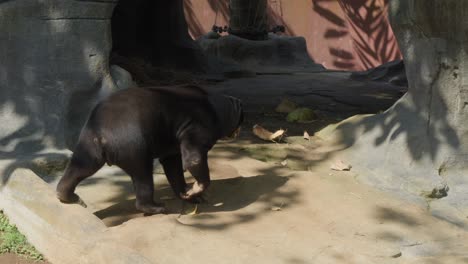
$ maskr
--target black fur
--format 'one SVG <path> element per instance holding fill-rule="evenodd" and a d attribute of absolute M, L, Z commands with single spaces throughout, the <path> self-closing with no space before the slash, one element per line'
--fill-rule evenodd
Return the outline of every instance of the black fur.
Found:
<path fill-rule="evenodd" d="M 133 88 L 117 92 L 97 105 L 92 112 L 88 121 L 82 131 L 70 162 L 57 187 L 57 196 L 63 202 L 74 202 L 80 198 L 74 192 L 77 185 L 86 178 L 92 175 L 106 163 L 117 165 L 131 176 L 136 194 L 136 207 L 146 213 L 163 213 L 165 208 L 153 202 L 153 158 L 159 158 L 169 182 L 174 192 L 183 199 L 191 200 L 202 193 L 210 183 L 210 178 L 207 160 L 207 153 L 219 139 L 230 135 L 241 123 L 243 119 L 242 105 L 238 99 L 232 97 L 209 94 L 197 86 L 177 87 Z M 183 176 L 184 170 L 189 170 L 198 183 L 197 188 L 188 189 Z"/>

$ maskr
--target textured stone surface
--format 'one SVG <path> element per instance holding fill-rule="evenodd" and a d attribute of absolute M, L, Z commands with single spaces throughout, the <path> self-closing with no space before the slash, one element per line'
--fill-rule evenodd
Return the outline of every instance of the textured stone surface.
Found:
<path fill-rule="evenodd" d="M 111 65 L 110 69 L 110 73 L 118 89 L 125 89 L 138 86 L 136 82 L 133 80 L 132 76 L 129 72 L 122 68 L 117 65 Z"/>
<path fill-rule="evenodd" d="M 10 175 L 8 183 L 2 186 L 1 193 L 0 206 L 22 233 L 26 234 L 29 241 L 52 263 L 150 263 L 144 257 L 125 247 L 102 240 L 102 236 L 106 228 L 102 221 L 80 205 L 68 205 L 62 204 L 56 199 L 54 188 L 45 182 L 29 169 L 16 169 Z M 17 162 L 4 160 L 0 164 L 2 168 L 8 167 L 8 163 Z"/>
<path fill-rule="evenodd" d="M 202 37 L 197 40 L 203 51 L 207 54 L 228 62 L 239 65 L 256 72 L 279 72 L 306 71 L 320 71 L 326 69 L 321 65 L 317 64 L 308 56 L 305 39 L 301 37 L 289 37 L 270 34 L 268 40 L 256 41 L 244 39 L 231 35 L 223 36 L 217 39 Z"/>
<path fill-rule="evenodd" d="M 374 81 L 387 82 L 391 84 L 402 86 L 408 86 L 407 80 L 404 63 L 402 60 L 397 60 L 395 61 L 389 62 L 372 69 L 365 71 L 357 72 L 353 72 L 350 77 L 355 80 L 370 80 Z"/>
<path fill-rule="evenodd" d="M 109 74 L 108 59 L 111 47 L 110 22 L 114 5 L 118 0 L 99 1 L 46 0 L 42 1 L 25 0 L 23 1 L 0 1 L 0 8 L 0 50 L 0 123 L 4 126 L 0 131 L 0 151 L 34 152 L 47 147 L 72 147 L 89 111 L 98 99 L 116 88 Z"/>
<path fill-rule="evenodd" d="M 468 23 L 460 21 L 468 11 L 468 3 L 463 1 L 409 0 L 391 2 L 391 20 L 404 58 L 409 87 L 409 92 L 384 113 L 359 119 L 350 119 L 341 123 L 332 137 L 345 148 L 352 146 L 345 155 L 354 167 L 370 173 L 365 173 L 365 181 L 383 188 L 399 192 L 407 192 L 418 195 L 430 192 L 439 185 L 447 183 L 450 189 L 447 198 L 443 198 L 439 203 L 446 201 L 459 201 L 457 210 L 466 211 L 468 207 L 466 186 L 467 180 L 468 126 L 466 121 L 468 117 L 468 107 L 467 55 L 468 41 L 464 33 L 468 28 Z M 438 206 L 437 214 L 441 214 L 442 206 Z M 458 185 L 463 191 L 454 191 Z M 453 215 L 449 209 L 446 214 Z"/>
<path fill-rule="evenodd" d="M 0 208 L 4 206 L 3 197 L 8 197 L 7 215 L 16 214 L 15 220 L 27 237 L 39 237 L 40 250 L 48 250 L 47 245 L 62 251 L 49 254 L 77 255 L 66 251 L 81 248 L 78 261 L 60 260 L 51 263 L 145 263 L 147 258 L 153 263 L 226 263 L 360 263 L 378 264 L 411 263 L 409 258 L 424 264 L 424 254 L 403 255 L 396 259 L 392 257 L 411 245 L 436 243 L 433 259 L 444 259 L 444 264 L 461 263 L 466 250 L 467 232 L 453 225 L 435 218 L 426 212 L 426 207 L 417 206 L 356 182 L 354 172 L 331 172 L 329 154 L 320 152 L 311 155 L 305 151 L 318 149 L 311 139 L 304 147 L 298 145 L 305 140 L 301 137 L 288 137 L 289 145 L 272 143 L 265 147 L 271 147 L 271 156 L 282 162 L 281 147 L 288 160 L 287 166 L 262 162 L 249 158 L 240 148 L 254 146 L 250 140 L 217 145 L 210 153 L 210 168 L 213 181 L 204 203 L 199 205 L 198 215 L 185 215 L 189 210 L 175 198 L 164 175 L 155 175 L 155 200 L 164 203 L 169 210 L 170 214 L 145 217 L 135 209 L 135 198 L 130 177 L 116 168 L 107 166 L 78 186 L 77 192 L 87 205 L 87 209 L 74 205 L 62 205 L 55 199 L 53 188 L 62 165 L 62 159 L 71 153 L 60 153 L 53 157 L 25 157 L 24 164 L 13 159 L 10 164 L 0 164 L 0 168 L 6 168 L 10 177 L 7 188 L 20 183 L 14 200 L 10 200 L 11 192 L 7 195 L 0 194 Z M 359 94 L 393 93 L 383 87 L 376 93 L 376 87 L 338 86 L 354 82 L 321 73 L 320 76 L 263 76 L 253 79 L 236 79 L 210 88 L 245 98 L 246 106 L 260 112 L 259 101 L 273 112 L 283 93 L 294 88 L 311 92 L 333 87 L 334 92 L 355 102 Z M 108 228 L 103 232 L 86 229 L 85 219 L 96 219 L 96 215 Z M 44 183 L 30 178 L 34 175 L 27 170 L 14 168 L 27 168 L 33 159 L 33 171 L 49 183 L 49 187 L 44 187 Z M 48 220 L 47 211 L 56 214 L 55 227 L 51 228 L 40 219 Z M 325 99 L 297 96 L 305 101 L 315 106 Z M 69 242 L 58 239 L 56 232 L 63 232 Z M 309 172 L 294 172 L 287 168 L 304 170 L 310 168 Z M 68 226 L 72 228 L 75 236 L 70 239 Z M 298 134 L 289 130 L 290 135 L 302 135 L 302 128 Z M 446 254 L 461 255 L 454 259 Z M 70 247 L 57 247 L 58 242 Z M 304 167 L 302 163 L 306 158 L 309 162 Z M 250 112 L 247 121 L 253 122 Z M 266 120 L 266 116 L 261 115 L 260 120 Z M 279 206 L 281 211 L 271 210 Z M 340 93 L 349 90 L 349 95 Z M 71 221 L 66 215 L 74 216 Z M 61 209 L 80 211 L 69 212 Z M 457 243 L 462 245 L 449 248 Z M 340 109 L 335 104 L 332 109 Z M 244 135 L 251 132 L 245 129 Z"/>
<path fill-rule="evenodd" d="M 126 56 L 141 56 L 146 59 L 145 63 L 164 68 L 175 65 L 181 68 L 192 69 L 197 68 L 203 70 L 209 64 L 194 41 L 188 36 L 187 27 L 183 14 L 183 1 L 113 0 L 49 0 L 37 1 L 29 0 L 17 1 L 0 1 L 0 62 L 0 122 L 3 126 L 0 130 L 0 156 L 13 156 L 19 153 L 33 153 L 49 148 L 73 148 L 82 127 L 90 111 L 97 101 L 119 88 L 125 88 L 131 85 L 131 76 L 123 70 L 109 65 L 111 52 L 119 52 Z M 117 2 L 123 12 L 114 12 Z"/>

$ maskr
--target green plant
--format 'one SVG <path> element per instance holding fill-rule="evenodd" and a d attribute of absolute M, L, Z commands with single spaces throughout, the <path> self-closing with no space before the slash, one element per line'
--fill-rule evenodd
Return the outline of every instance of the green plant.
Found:
<path fill-rule="evenodd" d="M 31 245 L 27 241 L 26 237 L 17 230 L 16 226 L 10 224 L 7 217 L 0 210 L 0 254 L 7 253 L 11 253 L 20 255 L 33 260 L 39 261 L 43 260 L 43 256 Z"/>

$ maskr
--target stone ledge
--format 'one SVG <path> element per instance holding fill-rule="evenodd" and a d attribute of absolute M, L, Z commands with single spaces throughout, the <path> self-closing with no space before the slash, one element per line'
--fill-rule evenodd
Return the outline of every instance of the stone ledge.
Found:
<path fill-rule="evenodd" d="M 151 262 L 137 252 L 108 242 L 102 243 L 102 235 L 107 229 L 103 222 L 84 208 L 78 205 L 66 205 L 59 202 L 56 198 L 53 188 L 29 169 L 19 168 L 11 173 L 7 182 L 1 188 L 0 206 L 8 217 L 38 250 L 52 263 L 140 263 L 145 264 Z M 14 161 L 3 160 L 0 164 L 0 169 L 6 165 Z"/>

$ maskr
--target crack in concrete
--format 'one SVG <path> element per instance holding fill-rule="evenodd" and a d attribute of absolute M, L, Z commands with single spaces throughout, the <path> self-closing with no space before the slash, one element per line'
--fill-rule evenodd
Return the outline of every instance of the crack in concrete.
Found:
<path fill-rule="evenodd" d="M 403 245 L 401 246 L 403 247 L 413 247 L 422 245 L 425 243 L 420 242 L 416 242 L 414 243 Z"/>
<path fill-rule="evenodd" d="M 426 132 L 429 137 L 431 131 L 430 129 L 432 112 L 433 96 L 433 91 L 435 84 L 439 78 L 440 77 L 441 69 L 442 69 L 440 59 L 440 54 L 438 54 L 438 60 L 439 60 L 437 64 L 437 70 L 435 75 L 431 81 L 431 82 L 429 85 L 430 89 L 429 90 L 429 100 L 427 108 L 428 114 L 428 118 L 426 126 Z"/>

